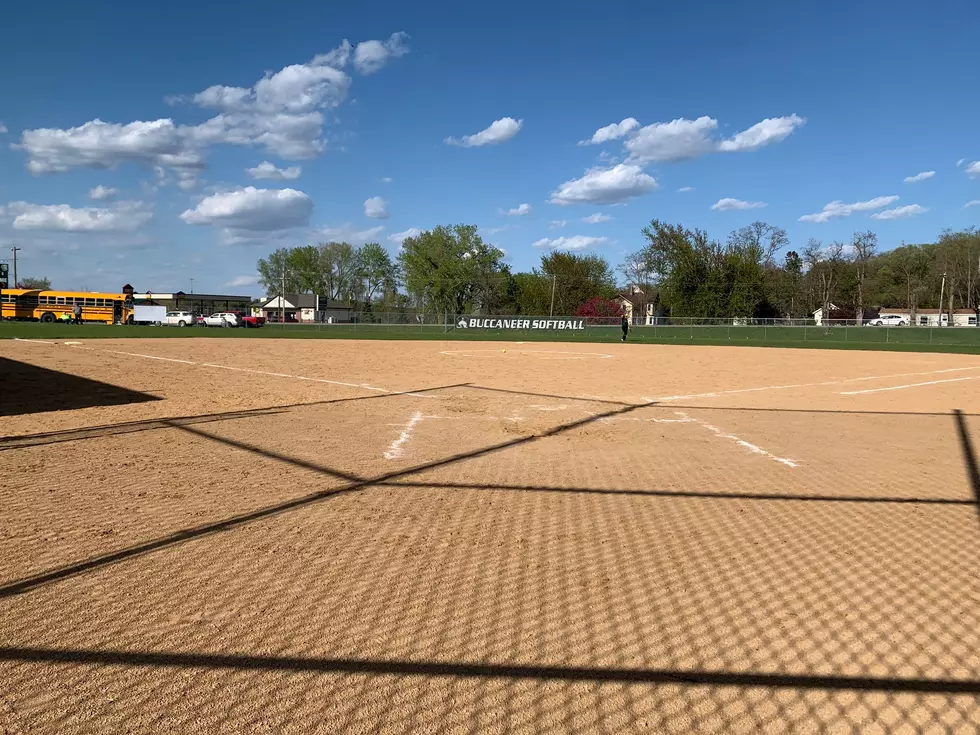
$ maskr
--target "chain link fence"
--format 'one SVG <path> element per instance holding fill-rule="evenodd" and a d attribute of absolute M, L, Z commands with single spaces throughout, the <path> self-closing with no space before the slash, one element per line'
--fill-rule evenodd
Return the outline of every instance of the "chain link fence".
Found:
<path fill-rule="evenodd" d="M 648 323 L 630 325 L 629 340 L 662 342 L 779 344 L 786 343 L 868 344 L 964 347 L 980 347 L 980 330 L 973 326 L 880 326 L 866 322 L 859 325 L 856 320 L 835 320 L 830 324 L 816 324 L 813 319 L 786 319 L 651 317 Z M 620 317 L 518 316 L 499 315 L 479 318 L 496 320 L 502 327 L 459 328 L 459 317 L 451 314 L 413 314 L 394 312 L 364 312 L 339 315 L 334 312 L 317 312 L 313 320 L 304 322 L 268 323 L 266 329 L 319 332 L 329 330 L 338 336 L 365 337 L 411 337 L 425 336 L 452 339 L 510 339 L 558 338 L 570 341 L 609 341 L 622 338 Z M 563 321 L 581 323 L 582 328 L 520 326 L 521 322 Z"/>

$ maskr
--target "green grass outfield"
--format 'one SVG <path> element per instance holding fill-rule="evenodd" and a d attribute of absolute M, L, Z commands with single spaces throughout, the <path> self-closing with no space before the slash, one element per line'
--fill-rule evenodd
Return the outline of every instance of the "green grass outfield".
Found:
<path fill-rule="evenodd" d="M 618 342 L 621 333 L 618 327 L 590 327 L 585 330 L 572 332 L 517 330 L 459 330 L 438 325 L 379 325 L 363 324 L 266 326 L 256 329 L 189 328 L 141 326 L 80 325 L 0 322 L 0 339 L 28 339 L 51 340 L 140 338 L 223 338 L 272 339 L 287 338 L 322 339 L 417 339 L 463 341 L 498 341 L 611 343 Z M 653 344 L 725 345 L 963 353 L 980 354 L 980 328 L 918 328 L 725 326 L 669 326 L 634 327 L 629 336 L 630 343 Z"/>

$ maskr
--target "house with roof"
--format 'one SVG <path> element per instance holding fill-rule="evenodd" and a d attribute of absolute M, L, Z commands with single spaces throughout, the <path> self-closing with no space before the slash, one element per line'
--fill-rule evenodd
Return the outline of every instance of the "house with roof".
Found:
<path fill-rule="evenodd" d="M 632 325 L 652 325 L 656 323 L 655 301 L 649 299 L 645 293 L 636 286 L 631 286 L 628 293 L 620 293 L 613 299 L 621 308 Z"/>
<path fill-rule="evenodd" d="M 353 320 L 354 314 L 353 308 L 343 302 L 332 300 L 325 296 L 313 294 L 286 293 L 263 302 L 253 312 L 257 311 L 270 322 L 277 322 L 281 319 L 287 323 L 328 323 L 349 322 Z"/>

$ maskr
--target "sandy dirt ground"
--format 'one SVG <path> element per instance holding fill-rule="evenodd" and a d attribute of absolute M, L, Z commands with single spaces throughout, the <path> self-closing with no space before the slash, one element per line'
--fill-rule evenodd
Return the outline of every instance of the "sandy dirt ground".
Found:
<path fill-rule="evenodd" d="M 666 346 L 174 339 L 65 343 L 3 342 L 0 354 L 0 733 L 622 733 L 626 732 L 805 733 L 977 733 L 980 723 L 980 357 L 956 355 Z"/>

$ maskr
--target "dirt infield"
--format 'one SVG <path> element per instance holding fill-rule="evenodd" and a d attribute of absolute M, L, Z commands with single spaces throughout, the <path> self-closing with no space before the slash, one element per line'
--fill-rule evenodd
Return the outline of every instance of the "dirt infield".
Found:
<path fill-rule="evenodd" d="M 239 340 L 198 339 L 0 343 L 0 733 L 276 733 L 977 732 L 980 727 L 980 363 L 978 356 L 634 345 Z"/>

